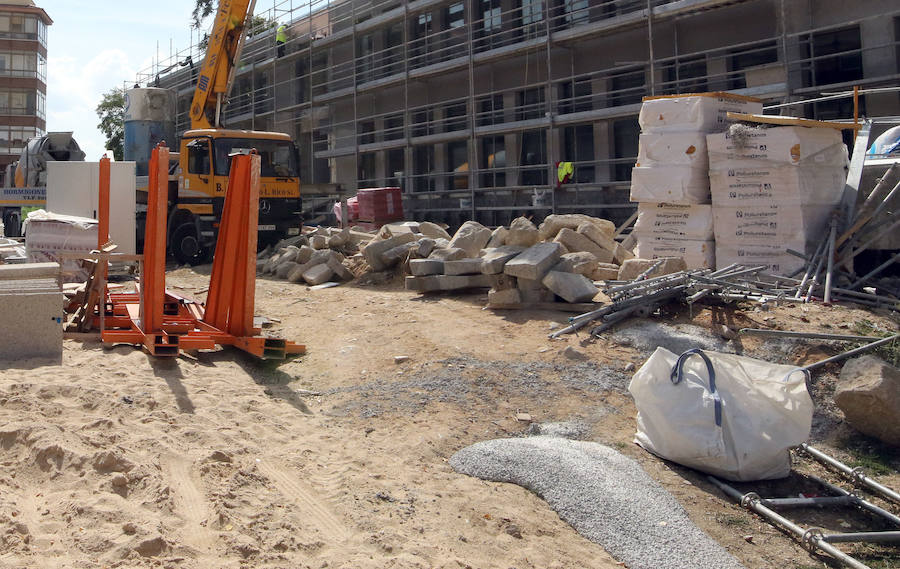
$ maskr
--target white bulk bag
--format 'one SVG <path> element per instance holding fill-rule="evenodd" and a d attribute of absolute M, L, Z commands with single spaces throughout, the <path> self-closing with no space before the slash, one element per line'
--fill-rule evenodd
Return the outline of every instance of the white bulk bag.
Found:
<path fill-rule="evenodd" d="M 786 477 L 790 471 L 789 449 L 808 439 L 811 427 L 813 405 L 806 388 L 806 374 L 794 366 L 779 365 L 736 355 L 690 350 L 678 356 L 663 348 L 658 348 L 632 378 L 629 388 L 638 410 L 636 442 L 648 451 L 667 459 L 730 480 L 760 480 Z"/>

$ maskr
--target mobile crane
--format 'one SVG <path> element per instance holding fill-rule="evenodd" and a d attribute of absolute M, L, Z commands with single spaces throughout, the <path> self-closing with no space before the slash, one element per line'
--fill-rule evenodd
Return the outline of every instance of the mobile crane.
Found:
<path fill-rule="evenodd" d="M 226 192 L 232 154 L 256 149 L 261 158 L 258 244 L 264 246 L 286 236 L 300 234 L 301 210 L 298 149 L 289 135 L 282 133 L 225 129 L 222 123 L 222 114 L 233 80 L 245 34 L 245 26 L 256 0 L 220 0 L 204 61 L 199 72 L 190 109 L 191 128 L 181 136 L 176 190 L 170 187 L 170 209 L 168 224 L 168 249 L 180 263 L 199 264 L 209 259 L 215 245 Z"/>

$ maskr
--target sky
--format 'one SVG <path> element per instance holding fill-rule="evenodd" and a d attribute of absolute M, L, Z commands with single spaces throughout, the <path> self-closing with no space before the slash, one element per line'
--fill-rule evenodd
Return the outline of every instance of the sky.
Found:
<path fill-rule="evenodd" d="M 95 110 L 105 92 L 117 86 L 133 85 L 138 71 L 148 69 L 159 54 L 161 60 L 169 57 L 171 45 L 175 51 L 186 49 L 191 43 L 190 15 L 194 2 L 190 0 L 160 0 L 138 3 L 125 1 L 35 0 L 35 4 L 45 10 L 53 22 L 48 31 L 47 131 L 73 131 L 75 139 L 85 152 L 87 161 L 98 161 L 105 151 L 105 137 L 97 127 L 99 120 Z"/>

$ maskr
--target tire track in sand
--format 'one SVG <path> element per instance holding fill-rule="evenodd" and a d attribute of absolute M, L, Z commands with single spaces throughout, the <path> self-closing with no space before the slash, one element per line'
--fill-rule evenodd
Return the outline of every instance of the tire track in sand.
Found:
<path fill-rule="evenodd" d="M 164 463 L 169 473 L 170 484 L 174 494 L 173 499 L 177 512 L 185 521 L 182 537 L 186 544 L 204 553 L 211 553 L 217 544 L 217 535 L 205 525 L 208 519 L 208 511 L 205 497 L 191 474 L 192 462 L 186 459 L 175 456 L 164 457 Z"/>
<path fill-rule="evenodd" d="M 316 492 L 301 482 L 295 479 L 296 475 L 277 465 L 269 458 L 258 463 L 261 472 L 273 481 L 280 492 L 294 501 L 304 514 L 309 515 L 309 521 L 322 532 L 323 537 L 336 542 L 344 542 L 349 539 L 350 533 L 340 520 L 332 513 L 330 508 L 325 501 L 319 498 Z"/>

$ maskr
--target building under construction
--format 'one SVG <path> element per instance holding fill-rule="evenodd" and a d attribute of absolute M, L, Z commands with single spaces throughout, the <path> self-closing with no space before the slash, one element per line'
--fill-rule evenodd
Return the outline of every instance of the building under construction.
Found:
<path fill-rule="evenodd" d="M 769 105 L 815 100 L 770 111 L 825 120 L 853 118 L 853 99 L 840 95 L 858 85 L 864 90 L 858 106 L 861 115 L 888 117 L 900 116 L 900 6 L 893 0 L 865 0 L 849 3 L 833 0 L 462 0 L 278 0 L 256 3 L 255 27 L 249 31 L 225 116 L 228 127 L 287 132 L 299 142 L 304 199 L 313 216 L 327 211 L 335 196 L 325 194 L 336 185 L 347 195 L 363 187 L 401 186 L 407 218 L 457 224 L 471 218 L 487 225 L 507 224 L 515 216 L 577 211 L 617 220 L 630 214 L 629 181 L 638 146 L 637 114 L 644 96 L 724 90 L 762 98 Z M 172 88 L 177 92 L 177 132 L 188 129 L 188 111 L 203 50 L 194 46 L 138 75 L 139 84 Z M 571 183 L 557 185 L 556 162 L 574 162 Z M 287 42 L 276 46 L 276 25 L 286 25 Z"/>

